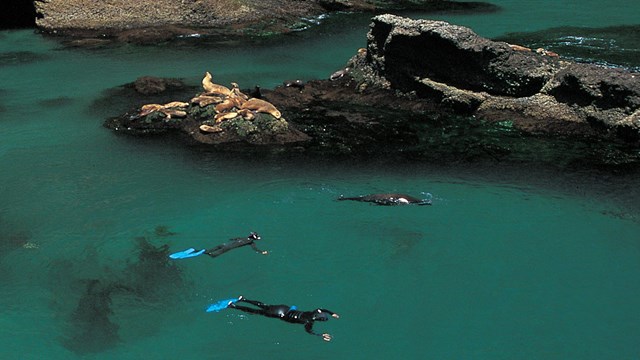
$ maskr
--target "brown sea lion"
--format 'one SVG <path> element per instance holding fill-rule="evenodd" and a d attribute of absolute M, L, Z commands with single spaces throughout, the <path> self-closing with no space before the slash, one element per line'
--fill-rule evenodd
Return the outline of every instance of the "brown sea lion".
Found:
<path fill-rule="evenodd" d="M 547 50 L 543 48 L 539 48 L 535 50 L 535 52 L 544 56 L 555 57 L 559 57 L 559 55 L 557 53 Z"/>
<path fill-rule="evenodd" d="M 220 113 L 215 115 L 214 117 L 214 121 L 217 123 L 219 123 L 225 120 L 230 120 L 240 115 L 236 112 L 226 112 L 224 113 Z"/>
<path fill-rule="evenodd" d="M 214 110 L 218 113 L 222 113 L 227 112 L 233 109 L 234 108 L 239 106 L 235 100 L 231 98 L 227 98 L 222 102 L 216 105 Z"/>
<path fill-rule="evenodd" d="M 157 104 L 146 104 L 141 107 L 141 111 L 138 114 L 139 117 L 142 117 L 159 110 L 163 108 L 163 105 Z"/>
<path fill-rule="evenodd" d="M 198 104 L 200 107 L 204 107 L 212 104 L 216 104 L 222 102 L 223 98 L 219 96 L 213 96 L 201 95 L 191 99 L 189 102 Z"/>
<path fill-rule="evenodd" d="M 281 119 L 281 114 L 279 110 L 272 104 L 266 101 L 261 99 L 251 98 L 241 105 L 239 109 L 246 109 L 251 110 L 257 112 L 267 113 L 271 115 L 277 119 Z"/>
<path fill-rule="evenodd" d="M 165 108 L 157 110 L 162 113 L 166 116 L 167 119 L 170 119 L 174 117 L 182 118 L 187 116 L 187 112 L 182 110 L 170 109 Z"/>
<path fill-rule="evenodd" d="M 341 196 L 336 200 L 350 200 L 364 202 L 370 202 L 379 205 L 387 205 L 385 206 L 396 205 L 412 204 L 423 205 L 432 205 L 432 202 L 430 198 L 424 199 L 420 199 L 409 195 L 396 193 L 389 193 L 385 194 L 372 194 L 354 197 L 347 197 Z"/>
<path fill-rule="evenodd" d="M 206 94 L 213 95 L 221 95 L 228 96 L 232 93 L 230 89 L 222 85 L 216 84 L 212 82 L 212 75 L 208 72 L 206 72 L 205 76 L 202 81 L 202 85 L 204 90 Z"/>
<path fill-rule="evenodd" d="M 224 131 L 223 129 L 216 125 L 214 126 L 203 124 L 204 125 L 200 125 L 199 129 L 204 132 L 212 133 L 216 133 Z"/>
<path fill-rule="evenodd" d="M 252 111 L 248 109 L 240 109 L 238 112 L 239 115 L 243 117 L 243 119 L 248 120 L 253 120 L 255 117 L 255 113 Z"/>
<path fill-rule="evenodd" d="M 154 104 L 146 104 L 141 107 L 141 110 L 138 114 L 139 117 L 143 117 L 148 115 L 153 112 L 157 111 L 162 113 L 169 119 L 173 117 L 186 117 L 187 113 L 181 110 L 173 109 L 173 107 L 179 107 L 177 106 L 171 106 L 167 107 L 166 105 Z M 175 103 L 169 103 L 170 106 Z"/>
<path fill-rule="evenodd" d="M 239 102 L 243 102 L 249 99 L 249 97 L 245 94 L 241 92 L 237 83 L 233 82 L 231 83 L 232 87 L 231 92 L 231 96 L 239 100 Z"/>
<path fill-rule="evenodd" d="M 508 44 L 511 49 L 515 51 L 531 52 L 532 51 L 530 48 L 519 45 L 513 44 Z"/>
<path fill-rule="evenodd" d="M 189 106 L 189 103 L 186 102 L 174 101 L 173 102 L 167 103 L 163 105 L 166 108 L 184 108 Z"/>

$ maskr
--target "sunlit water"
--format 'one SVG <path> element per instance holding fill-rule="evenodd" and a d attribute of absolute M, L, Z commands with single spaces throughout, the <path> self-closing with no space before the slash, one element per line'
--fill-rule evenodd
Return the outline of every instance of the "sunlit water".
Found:
<path fill-rule="evenodd" d="M 5 55 L 0 70 L 0 348 L 1 358 L 30 359 L 174 359 L 427 358 L 444 359 L 632 359 L 640 356 L 640 230 L 637 183 L 627 177 L 589 173 L 561 174 L 530 169 L 481 169 L 413 163 L 391 166 L 375 161 L 357 163 L 270 158 L 254 160 L 220 153 L 204 153 L 166 139 L 142 139 L 117 136 L 101 126 L 105 118 L 117 114 L 93 105 L 106 90 L 145 75 L 183 78 L 196 85 L 204 71 L 211 71 L 219 82 L 270 88 L 289 78 L 323 78 L 340 67 L 365 43 L 368 16 L 328 18 L 323 26 L 260 44 L 195 48 L 191 46 L 136 47 L 132 46 L 93 50 L 67 49 L 30 31 L 0 32 L 0 51 Z M 169 245 L 172 251 L 212 246 L 254 230 L 264 237 L 258 245 L 271 253 L 265 257 L 243 247 L 215 259 L 200 257 L 174 262 L 182 277 L 156 281 L 156 298 L 139 297 L 127 292 L 111 294 L 109 321 L 117 326 L 117 343 L 91 334 L 92 345 L 77 340 L 79 328 L 72 318 L 90 279 L 127 284 L 137 261 L 137 238 L 144 237 L 155 246 Z M 412 15 L 450 20 L 490 37 L 565 25 L 592 27 L 635 23 L 639 8 L 626 2 L 564 1 L 528 2 L 500 1 L 505 10 L 491 15 Z M 240 295 L 270 303 L 295 305 L 306 311 L 322 306 L 341 314 L 341 319 L 316 324 L 316 330 L 334 335 L 331 344 L 306 334 L 302 326 L 228 310 L 218 313 L 204 313 L 209 302 Z M 433 198 L 433 206 L 377 207 L 363 203 L 334 201 L 338 196 L 397 191 Z M 157 234 L 160 225 L 174 234 Z"/>

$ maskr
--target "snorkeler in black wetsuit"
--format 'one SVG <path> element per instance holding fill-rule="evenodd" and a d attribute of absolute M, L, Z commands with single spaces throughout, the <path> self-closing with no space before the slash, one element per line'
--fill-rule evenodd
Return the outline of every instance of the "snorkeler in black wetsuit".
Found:
<path fill-rule="evenodd" d="M 364 202 L 369 202 L 378 205 L 388 206 L 397 205 L 413 204 L 422 205 L 432 205 L 431 194 L 428 194 L 428 198 L 424 199 L 420 199 L 406 194 L 394 193 L 386 193 L 382 194 L 372 194 L 353 197 L 345 197 L 341 195 L 337 200 L 341 201 L 346 200 L 350 200 Z"/>
<path fill-rule="evenodd" d="M 252 232 L 245 238 L 236 238 L 232 239 L 228 242 L 222 244 L 208 250 L 204 249 L 197 251 L 193 248 L 186 249 L 186 250 L 170 254 L 169 257 L 173 259 L 182 259 L 195 257 L 205 253 L 214 258 L 230 250 L 243 246 L 250 245 L 254 251 L 267 256 L 268 252 L 259 250 L 255 244 L 255 240 L 260 240 L 261 238 L 256 232 Z"/>
<path fill-rule="evenodd" d="M 253 250 L 260 254 L 267 255 L 269 251 L 263 251 L 258 249 L 255 243 L 256 240 L 260 240 L 261 238 L 256 232 L 252 232 L 245 238 L 236 238 L 232 239 L 228 242 L 219 245 L 215 247 L 205 251 L 205 255 L 206 254 L 214 258 L 232 249 L 248 245 L 250 245 Z"/>
<path fill-rule="evenodd" d="M 277 318 L 287 322 L 294 323 L 304 324 L 305 330 L 310 334 L 320 336 L 326 341 L 331 341 L 332 337 L 329 333 L 318 334 L 314 332 L 312 328 L 315 321 L 327 321 L 330 317 L 339 318 L 338 314 L 326 309 L 319 308 L 312 311 L 298 311 L 295 306 L 281 305 L 267 305 L 261 302 L 246 299 L 241 295 L 237 302 L 245 302 L 257 306 L 258 308 L 249 307 L 240 305 L 235 305 L 237 303 L 229 302 L 228 307 L 254 314 L 259 314 L 268 317 Z"/>

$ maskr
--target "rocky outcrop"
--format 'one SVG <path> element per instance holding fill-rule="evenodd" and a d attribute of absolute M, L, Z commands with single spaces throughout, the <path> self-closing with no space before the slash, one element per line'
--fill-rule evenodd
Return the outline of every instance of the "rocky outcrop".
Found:
<path fill-rule="evenodd" d="M 152 99 L 164 99 L 143 105 L 138 102 L 133 110 L 106 121 L 104 125 L 118 132 L 136 135 L 161 134 L 171 132 L 183 134 L 199 143 L 215 145 L 224 144 L 279 145 L 307 141 L 309 136 L 301 132 L 288 122 L 272 104 L 263 100 L 248 97 L 237 88 L 230 89 L 211 82 L 211 77 L 208 72 L 203 81 L 204 91 L 191 99 L 177 98 L 181 101 L 168 100 L 168 94 L 179 94 L 185 86 L 179 79 L 166 79 L 147 76 L 139 78 L 134 82 L 120 87 L 117 93 L 121 98 Z M 110 99 L 113 103 L 116 92 L 112 90 Z"/>
<path fill-rule="evenodd" d="M 382 15 L 374 18 L 369 32 L 366 59 L 355 63 L 363 82 L 413 95 L 420 99 L 433 100 L 458 113 L 474 115 L 490 121 L 512 121 L 516 128 L 527 132 L 566 135 L 612 136 L 631 142 L 640 141 L 640 124 L 637 119 L 640 106 L 640 74 L 620 69 L 615 69 L 563 60 L 561 56 L 542 49 L 533 50 L 517 45 L 493 41 L 479 36 L 470 29 L 441 21 L 413 20 L 392 15 Z"/>
<path fill-rule="evenodd" d="M 239 142 L 254 145 L 278 145 L 276 151 L 293 151 L 326 156 L 398 157 L 438 162 L 485 161 L 513 161 L 530 163 L 624 165 L 640 163 L 640 86 L 637 74 L 626 70 L 575 63 L 544 49 L 531 50 L 521 46 L 493 41 L 478 36 L 469 29 L 439 21 L 414 20 L 383 14 L 373 19 L 366 49 L 361 49 L 347 63 L 345 67 L 323 80 L 290 81 L 272 90 L 262 89 L 261 96 L 280 110 L 286 123 L 265 113 L 251 120 L 239 117 L 216 124 L 217 110 L 192 103 L 186 109 L 167 109 L 168 114 L 178 111 L 187 111 L 187 117 L 168 117 L 162 111 L 143 116 L 138 109 L 107 122 L 107 126 L 123 133 L 140 134 L 161 132 L 176 129 L 198 143 L 234 145 L 223 149 L 237 149 Z"/>
<path fill-rule="evenodd" d="M 155 43 L 182 36 L 203 36 L 208 37 L 242 35 L 260 35 L 282 33 L 301 30 L 318 23 L 318 16 L 335 11 L 383 11 L 387 9 L 419 9 L 423 11 L 464 11 L 489 12 L 498 10 L 497 6 L 481 2 L 466 2 L 435 0 L 253 0 L 141 0 L 137 1 L 115 0 L 105 1 L 83 0 L 35 0 L 35 8 L 37 13 L 36 26 L 46 33 L 68 36 L 76 39 L 75 46 L 96 46 L 96 41 L 78 43 L 77 39 L 109 39 L 121 42 L 144 43 Z"/>
<path fill-rule="evenodd" d="M 314 2 L 289 0 L 279 1 L 277 6 L 271 1 L 201 0 L 180 1 L 170 0 L 138 1 L 114 0 L 103 2 L 88 0 L 36 0 L 36 10 L 39 15 L 36 25 L 45 32 L 82 37 L 106 37 L 128 42 L 145 43 L 153 43 L 173 38 L 180 35 L 201 34 L 216 34 L 222 31 L 228 35 L 253 30 L 273 31 L 280 32 L 285 31 L 285 27 L 303 17 L 321 13 L 321 7 Z"/>

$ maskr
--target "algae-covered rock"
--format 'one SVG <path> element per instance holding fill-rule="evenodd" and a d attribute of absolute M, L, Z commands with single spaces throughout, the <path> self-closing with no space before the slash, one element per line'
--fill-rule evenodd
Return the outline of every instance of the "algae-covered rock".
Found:
<path fill-rule="evenodd" d="M 197 94 L 189 102 L 173 101 L 164 104 L 154 103 L 141 105 L 134 110 L 107 120 L 105 126 L 119 132 L 138 135 L 157 134 L 171 132 L 185 133 L 198 142 L 208 144 L 221 144 L 242 142 L 254 145 L 284 144 L 307 141 L 309 137 L 291 126 L 276 107 L 264 99 L 251 99 L 240 91 L 236 84 L 230 89 L 212 82 L 212 77 L 208 72 L 203 80 L 204 92 Z M 155 84 L 165 84 L 169 81 L 153 78 L 143 78 L 135 83 L 149 84 L 153 90 Z"/>

